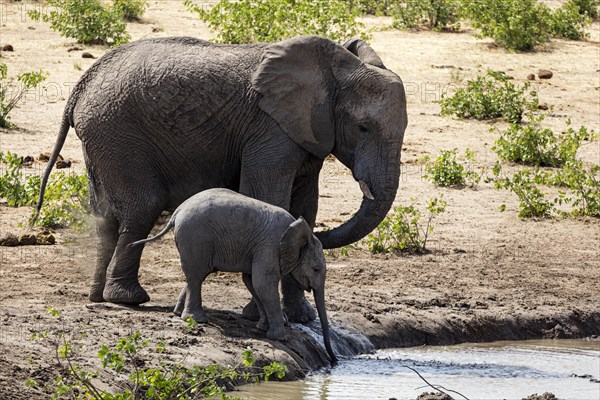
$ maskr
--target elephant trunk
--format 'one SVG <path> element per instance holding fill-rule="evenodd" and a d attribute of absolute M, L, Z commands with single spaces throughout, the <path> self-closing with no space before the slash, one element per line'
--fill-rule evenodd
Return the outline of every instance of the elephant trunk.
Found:
<path fill-rule="evenodd" d="M 314 298 L 319 318 L 321 322 L 324 344 L 331 361 L 332 366 L 337 364 L 338 360 L 331 346 L 330 340 L 330 336 L 329 325 L 325 307 L 324 292 L 324 288 L 314 289 Z"/>
<path fill-rule="evenodd" d="M 376 228 L 385 217 L 392 206 L 398 188 L 400 171 L 399 166 L 391 166 L 388 173 L 383 174 L 376 179 L 371 181 L 371 185 L 362 181 L 360 183 L 364 196 L 360 208 L 353 217 L 343 224 L 338 227 L 328 231 L 315 232 L 315 234 L 322 244 L 324 249 L 336 248 L 348 245 L 361 239 L 367 235 Z"/>

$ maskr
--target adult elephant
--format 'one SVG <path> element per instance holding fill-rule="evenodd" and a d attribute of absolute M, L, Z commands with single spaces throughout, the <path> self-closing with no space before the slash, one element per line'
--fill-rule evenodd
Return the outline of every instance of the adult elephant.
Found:
<path fill-rule="evenodd" d="M 302 216 L 314 227 L 318 203 L 318 176 L 325 158 L 330 152 L 352 171 L 364 194 L 361 206 L 351 219 L 333 230 L 317 233 L 324 248 L 335 248 L 355 242 L 373 230 L 385 216 L 392 204 L 398 187 L 402 141 L 407 122 L 405 94 L 401 79 L 386 68 L 373 50 L 364 41 L 353 39 L 342 46 L 319 36 L 303 36 L 272 44 L 240 45 L 220 45 L 188 37 L 159 38 L 136 41 L 108 52 L 85 72 L 75 87 L 66 105 L 58 138 L 42 183 L 38 211 L 41 207 L 45 185 L 70 127 L 74 127 L 81 141 L 88 174 L 92 209 L 97 218 L 98 257 L 89 300 L 136 304 L 148 302 L 149 296 L 139 283 L 138 276 L 142 247 L 128 248 L 128 244 L 146 238 L 162 211 L 175 208 L 187 198 L 207 188 L 224 187 L 284 208 L 296 217 Z M 284 308 L 289 318 L 296 321 L 315 319 L 314 311 L 306 301 L 302 289 L 292 280 L 283 281 Z"/>

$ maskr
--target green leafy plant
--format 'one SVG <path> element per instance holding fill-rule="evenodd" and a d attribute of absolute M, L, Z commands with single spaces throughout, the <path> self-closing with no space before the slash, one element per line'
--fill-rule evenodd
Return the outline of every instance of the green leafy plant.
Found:
<path fill-rule="evenodd" d="M 550 24 L 550 30 L 553 36 L 573 40 L 582 40 L 590 36 L 585 32 L 586 27 L 590 25 L 591 19 L 587 13 L 582 13 L 579 6 L 573 1 L 568 1 L 552 13 Z"/>
<path fill-rule="evenodd" d="M 359 0 L 357 1 L 351 1 L 350 6 L 359 10 L 363 14 L 367 14 L 381 16 L 388 16 L 393 8 L 396 2 L 391 0 Z"/>
<path fill-rule="evenodd" d="M 600 0 L 568 0 L 566 4 L 572 4 L 578 7 L 580 14 L 585 15 L 593 19 L 597 18 L 600 14 Z"/>
<path fill-rule="evenodd" d="M 147 0 L 113 0 L 113 8 L 119 11 L 123 17 L 127 20 L 139 20 L 146 10 L 148 6 Z"/>
<path fill-rule="evenodd" d="M 460 4 L 459 0 L 407 0 L 402 2 L 398 2 L 393 9 L 394 20 L 392 26 L 398 29 L 405 29 L 416 28 L 420 25 L 424 24 L 433 29 L 438 30 L 448 29 L 451 30 L 456 30 L 460 28 L 458 23 Z"/>
<path fill-rule="evenodd" d="M 433 220 L 445 211 L 447 204 L 442 198 L 433 197 L 429 199 L 426 209 L 428 213 L 427 220 L 424 224 L 421 220 L 422 214 L 414 205 L 404 206 L 398 206 L 393 209 L 372 233 L 371 232 L 363 242 L 372 254 L 383 253 L 415 253 L 420 254 L 428 252 L 426 247 L 429 236 L 434 230 Z"/>
<path fill-rule="evenodd" d="M 199 15 L 200 19 L 208 24 L 211 29 L 217 32 L 216 42 L 225 43 L 246 43 L 279 41 L 298 35 L 318 34 L 339 42 L 351 37 L 361 36 L 367 40 L 368 36 L 362 30 L 363 26 L 357 19 L 359 12 L 340 0 L 238 0 L 221 0 L 207 10 L 203 6 L 195 4 L 193 0 L 185 0 L 184 4 L 188 10 Z"/>
<path fill-rule="evenodd" d="M 59 374 L 50 390 L 53 391 L 52 399 L 64 398 L 79 399 L 110 400 L 140 399 L 153 400 L 176 399 L 234 399 L 225 393 L 233 385 L 242 382 L 252 382 L 267 381 L 274 376 L 281 380 L 287 372 L 287 367 L 275 361 L 262 367 L 256 367 L 254 353 L 248 348 L 241 353 L 241 359 L 236 365 L 223 368 L 215 364 L 206 366 L 195 366 L 189 367 L 176 363 L 159 362 L 158 366 L 147 366 L 144 355 L 148 351 L 150 342 L 137 331 L 119 339 L 114 345 L 101 345 L 97 355 L 104 370 L 100 371 L 90 371 L 78 365 L 77 361 L 81 359 L 80 351 L 83 347 L 79 339 L 87 334 L 71 329 L 66 329 L 64 319 L 58 311 L 55 313 L 48 309 L 52 316 L 60 321 L 62 325 L 56 329 L 48 329 L 32 334 L 31 339 L 49 344 L 54 348 Z M 109 386 L 116 381 L 121 381 L 117 392 L 102 390 L 97 386 L 98 380 Z M 38 388 L 38 384 L 32 377 L 23 384 L 30 388 Z"/>
<path fill-rule="evenodd" d="M 551 11 L 547 6 L 535 0 L 506 0 L 502 1 L 492 0 L 462 0 L 461 14 L 470 20 L 473 27 L 481 29 L 481 37 L 491 37 L 500 45 L 514 51 L 522 51 L 533 50 L 535 46 L 546 42 L 549 38 Z"/>
<path fill-rule="evenodd" d="M 89 214 L 90 214 L 88 180 L 86 174 L 66 173 L 61 171 L 52 174 L 45 193 L 45 202 L 37 223 L 45 227 L 57 228 L 64 227 L 70 227 L 77 230 L 83 230 L 88 228 Z M 0 151 L 0 199 L 4 199 L 9 207 L 31 206 L 36 204 L 39 194 L 41 179 L 39 175 L 29 174 L 23 175 L 22 157 L 10 152 L 4 154 Z"/>
<path fill-rule="evenodd" d="M 472 166 L 475 162 L 475 153 L 466 148 L 464 156 L 460 157 L 457 153 L 457 148 L 450 150 L 442 150 L 435 160 L 431 161 L 429 156 L 424 158 L 425 165 L 424 176 L 437 185 L 450 187 L 455 186 L 466 186 L 475 187 L 479 182 L 481 178 L 479 174 L 465 166 L 464 162 L 470 163 Z"/>
<path fill-rule="evenodd" d="M 13 78 L 8 78 L 8 69 L 6 64 L 0 63 L 0 127 L 5 128 L 12 127 L 8 119 L 8 115 L 27 91 L 36 87 L 46 79 L 48 74 L 40 70 L 36 71 L 22 73 Z"/>
<path fill-rule="evenodd" d="M 513 123 L 520 122 L 525 111 L 537 109 L 538 103 L 537 93 L 530 89 L 530 83 L 526 82 L 519 87 L 504 73 L 499 71 L 487 70 L 485 75 L 479 75 L 473 80 L 467 80 L 467 86 L 459 89 L 451 96 L 443 94 L 440 103 L 442 115 L 454 115 L 461 118 L 482 120 L 503 117 L 508 121 Z"/>
<path fill-rule="evenodd" d="M 49 22 L 52 30 L 57 31 L 64 37 L 76 39 L 79 43 L 90 44 L 99 44 L 117 46 L 128 42 L 130 37 L 126 30 L 126 24 L 123 18 L 123 10 L 117 7 L 106 7 L 98 0 L 47 0 L 45 5 L 54 8 L 48 13 L 41 14 L 37 9 L 28 12 L 29 17 L 37 21 Z"/>
<path fill-rule="evenodd" d="M 572 128 L 570 120 L 567 121 L 567 130 L 560 135 L 555 135 L 551 129 L 541 127 L 540 125 L 544 118 L 544 114 L 530 117 L 530 122 L 524 125 L 512 124 L 503 132 L 492 148 L 496 152 L 500 159 L 517 163 L 537 166 L 560 167 L 570 160 L 574 160 L 578 149 L 584 140 L 592 140 L 595 136 L 593 132 L 582 126 L 577 131 Z"/>

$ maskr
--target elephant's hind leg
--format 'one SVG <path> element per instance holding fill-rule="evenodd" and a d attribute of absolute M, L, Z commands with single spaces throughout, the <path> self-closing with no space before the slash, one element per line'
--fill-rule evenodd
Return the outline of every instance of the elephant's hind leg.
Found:
<path fill-rule="evenodd" d="M 186 278 L 186 287 L 180 296 L 180 300 L 185 297 L 183 310 L 181 313 L 181 317 L 184 321 L 191 317 L 198 323 L 207 323 L 208 319 L 202 305 L 201 287 L 203 282 L 211 270 L 209 266 L 210 254 L 204 254 L 195 256 L 192 251 L 189 255 L 185 248 L 178 246 L 182 254 L 181 259 L 182 269 Z"/>
<path fill-rule="evenodd" d="M 112 258 L 118 241 L 118 231 L 119 225 L 117 219 L 113 217 L 96 217 L 96 229 L 98 238 L 97 251 L 97 260 L 89 297 L 90 301 L 95 302 L 104 302 L 103 292 L 105 287 L 107 269 Z"/>

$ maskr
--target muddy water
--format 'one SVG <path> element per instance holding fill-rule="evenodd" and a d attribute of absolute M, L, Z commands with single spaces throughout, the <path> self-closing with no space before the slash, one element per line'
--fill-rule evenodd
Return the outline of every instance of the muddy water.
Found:
<path fill-rule="evenodd" d="M 429 383 L 459 392 L 470 399 L 521 399 L 533 393 L 553 392 L 559 399 L 600 400 L 600 383 L 592 381 L 600 379 L 600 342 L 572 341 L 559 341 L 500 342 L 476 345 L 472 344 L 444 347 L 428 347 L 386 350 L 367 356 L 361 356 L 343 361 L 329 373 L 317 373 L 300 382 L 278 382 L 247 386 L 234 395 L 247 399 L 316 400 L 385 399 L 414 399 L 424 391 L 431 390 L 408 366 L 418 371 Z M 453 394 L 454 399 L 462 399 L 459 395 Z"/>

